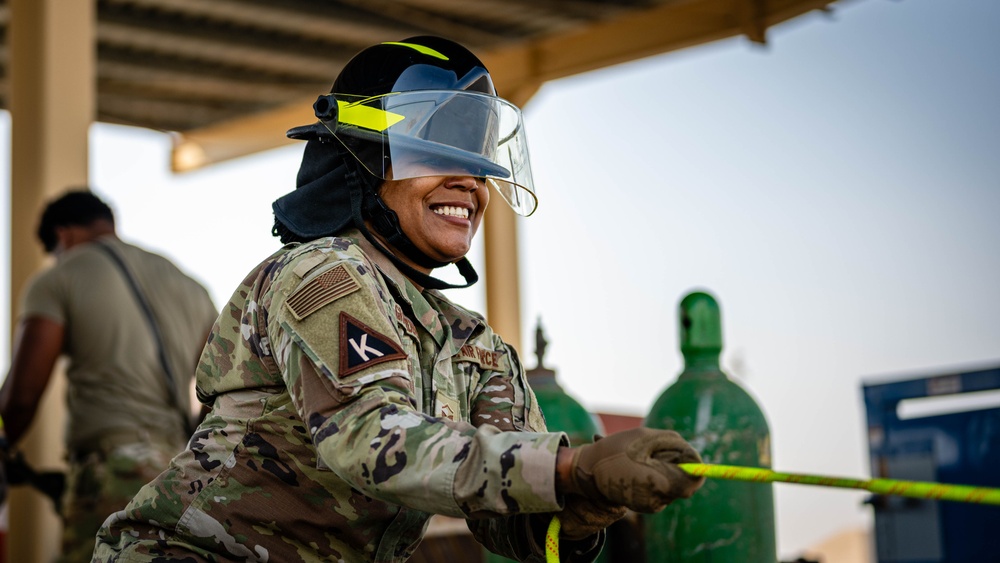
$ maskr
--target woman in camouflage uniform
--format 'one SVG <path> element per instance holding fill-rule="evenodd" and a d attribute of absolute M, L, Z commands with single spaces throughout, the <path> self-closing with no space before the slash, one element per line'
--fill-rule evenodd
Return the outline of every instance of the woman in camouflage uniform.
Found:
<path fill-rule="evenodd" d="M 455 263 L 469 286 L 477 277 L 466 257 L 494 187 L 518 213 L 531 214 L 535 205 L 519 110 L 496 96 L 488 71 L 469 50 L 441 38 L 418 37 L 368 48 L 353 58 L 315 108 L 319 123 L 289 130 L 290 137 L 308 140 L 295 190 L 274 202 L 275 232 L 286 245 L 255 268 L 238 288 L 215 326 L 197 373 L 199 398 L 213 409 L 169 469 L 142 490 L 126 508 L 110 517 L 99 535 L 93 561 L 405 561 L 415 550 L 433 513 L 466 519 L 475 537 L 490 550 L 518 560 L 543 560 L 543 531 L 554 513 L 561 516 L 563 560 L 592 561 L 603 546 L 605 527 L 624 515 L 626 508 L 650 512 L 694 491 L 701 483 L 680 471 L 673 463 L 699 460 L 696 452 L 673 432 L 642 430 L 610 436 L 591 445 L 571 449 L 563 433 L 549 433 L 514 349 L 500 339 L 479 315 L 448 301 L 439 290 L 454 287 L 430 275 L 434 269 Z"/>

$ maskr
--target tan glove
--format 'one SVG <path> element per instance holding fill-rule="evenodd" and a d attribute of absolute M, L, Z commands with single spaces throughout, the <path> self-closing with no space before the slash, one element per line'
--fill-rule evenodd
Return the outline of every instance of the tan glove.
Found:
<path fill-rule="evenodd" d="M 564 509 L 558 514 L 561 524 L 560 535 L 570 540 L 580 540 L 598 532 L 624 517 L 627 512 L 627 507 L 615 505 L 599 500 L 593 500 L 577 495 L 566 495 Z"/>
<path fill-rule="evenodd" d="M 580 495 L 614 505 L 622 505 L 637 512 L 656 513 L 678 498 L 689 498 L 702 484 L 705 479 L 692 477 L 675 465 L 681 463 L 700 463 L 701 459 L 696 450 L 675 431 L 638 428 L 610 435 L 592 444 L 560 450 L 557 471 L 561 493 Z"/>

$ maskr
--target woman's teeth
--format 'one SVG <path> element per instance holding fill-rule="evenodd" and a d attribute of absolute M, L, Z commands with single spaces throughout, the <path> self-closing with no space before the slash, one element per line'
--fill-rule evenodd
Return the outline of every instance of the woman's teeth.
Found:
<path fill-rule="evenodd" d="M 433 212 L 439 215 L 443 215 L 456 217 L 465 219 L 469 219 L 469 211 L 467 208 L 452 206 L 441 206 L 433 209 Z"/>

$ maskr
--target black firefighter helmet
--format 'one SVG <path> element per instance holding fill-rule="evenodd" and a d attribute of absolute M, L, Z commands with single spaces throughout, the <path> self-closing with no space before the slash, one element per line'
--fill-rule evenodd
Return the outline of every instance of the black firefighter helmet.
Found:
<path fill-rule="evenodd" d="M 417 249 L 401 229 L 395 214 L 377 195 L 377 185 L 387 179 L 399 180 L 427 176 L 470 175 L 493 187 L 516 212 L 527 217 L 537 206 L 521 112 L 516 106 L 497 96 L 490 74 L 481 61 L 466 48 L 450 40 L 431 36 L 419 36 L 366 48 L 352 58 L 337 77 L 329 94 L 320 95 L 313 106 L 318 122 L 288 130 L 288 137 L 308 141 L 294 191 L 274 201 L 275 234 L 290 233 L 302 240 L 331 235 L 350 225 L 359 229 L 369 241 L 385 252 L 403 272 L 427 288 L 467 287 L 479 278 L 465 257 L 455 263 L 467 283 L 457 287 L 417 271 L 383 248 L 366 226 L 369 222 L 377 233 L 414 262 L 429 269 L 444 266 Z"/>
<path fill-rule="evenodd" d="M 482 178 L 498 192 L 517 213 L 527 216 L 537 207 L 521 113 L 517 107 L 497 96 L 490 74 L 481 61 L 465 47 L 446 39 L 423 35 L 397 42 L 386 42 L 364 49 L 347 63 L 337 78 L 329 94 L 321 95 L 313 106 L 319 123 L 289 130 L 288 137 L 300 139 L 333 138 L 340 142 L 369 173 L 378 178 L 398 180 L 423 176 L 466 175 Z"/>

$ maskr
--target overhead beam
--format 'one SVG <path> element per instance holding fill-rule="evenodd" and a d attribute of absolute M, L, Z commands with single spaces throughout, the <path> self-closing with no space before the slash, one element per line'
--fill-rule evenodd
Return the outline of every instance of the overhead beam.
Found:
<path fill-rule="evenodd" d="M 302 143 L 287 138 L 284 133 L 292 127 L 317 121 L 311 107 L 316 98 L 311 98 L 273 110 L 174 135 L 171 159 L 171 167 L 174 172 L 183 172 L 293 143 Z"/>
<path fill-rule="evenodd" d="M 771 0 L 765 3 L 758 0 L 704 0 L 700 2 L 669 3 L 648 10 L 630 13 L 612 20 L 575 31 L 524 43 L 488 54 L 490 69 L 500 82 L 549 81 L 651 56 L 745 34 L 749 13 L 760 27 L 764 29 L 813 10 L 826 8 L 836 0 Z M 748 3 L 752 4 L 751 8 L 744 7 Z"/>
<path fill-rule="evenodd" d="M 766 0 L 741 0 L 737 3 L 737 7 L 744 35 L 753 42 L 760 44 L 766 44 L 766 24 L 764 20 L 766 13 Z"/>

